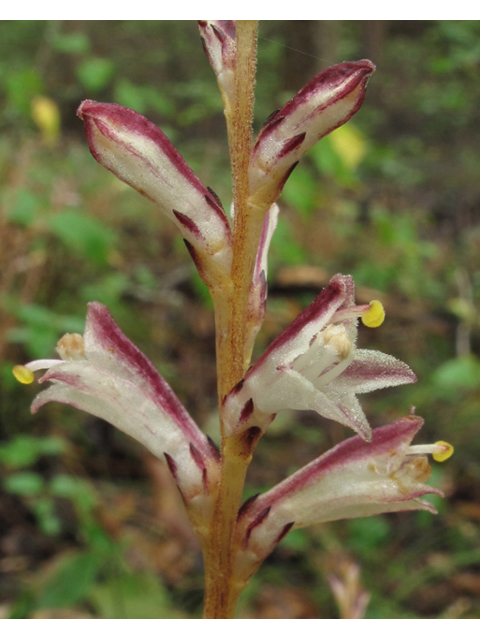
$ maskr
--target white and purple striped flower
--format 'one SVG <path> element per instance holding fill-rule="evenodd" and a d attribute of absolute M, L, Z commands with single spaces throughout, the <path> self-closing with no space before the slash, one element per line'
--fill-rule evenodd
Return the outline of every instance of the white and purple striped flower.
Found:
<path fill-rule="evenodd" d="M 281 109 L 268 118 L 258 136 L 252 150 L 249 171 L 250 202 L 264 211 L 277 199 L 288 177 L 304 153 L 323 137 L 349 120 L 361 107 L 364 98 L 368 80 L 375 70 L 375 65 L 367 59 L 354 62 L 345 62 L 322 71 L 309 82 Z"/>
<path fill-rule="evenodd" d="M 98 162 L 128 184 L 159 206 L 162 212 L 176 224 L 199 271 L 206 283 L 212 286 L 220 284 L 229 276 L 232 258 L 230 225 L 220 202 L 214 192 L 204 187 L 179 153 L 161 130 L 143 116 L 128 108 L 119 105 L 99 103 L 89 100 L 84 100 L 76 113 L 83 120 L 91 153 Z"/>
<path fill-rule="evenodd" d="M 52 382 L 50 387 L 40 392 L 34 400 L 31 408 L 33 413 L 49 402 L 53 401 L 71 405 L 109 422 L 144 445 L 153 454 L 166 461 L 186 501 L 205 498 L 216 481 L 218 451 L 200 430 L 167 383 L 143 353 L 123 334 L 105 306 L 97 302 L 89 303 L 84 336 L 68 334 L 59 341 L 57 349 L 61 359 L 33 361 L 14 371 L 18 379 L 28 382 L 33 380 L 33 371 L 47 369 L 38 382 Z"/>
<path fill-rule="evenodd" d="M 442 492 L 425 484 L 429 479 L 431 471 L 427 458 L 417 453 L 438 453 L 442 448 L 446 452 L 451 446 L 446 443 L 431 445 L 409 446 L 412 440 L 423 424 L 422 418 L 412 415 L 385 426 L 373 430 L 371 443 L 367 443 L 358 436 L 345 440 L 264 494 L 250 498 L 239 510 L 236 535 L 237 544 L 240 549 L 237 559 L 237 573 L 248 578 L 282 538 L 292 529 L 343 519 L 369 516 L 384 513 L 411 510 L 426 510 L 436 514 L 435 506 L 421 497 L 427 494 L 443 496 Z"/>
<path fill-rule="evenodd" d="M 315 411 L 324 417 L 351 427 L 367 442 L 371 436 L 371 430 L 355 394 L 415 382 L 417 378 L 406 364 L 381 352 L 356 348 L 358 318 L 369 311 L 370 305 L 354 305 L 354 281 L 351 276 L 337 275 L 312 303 L 273 342 L 241 381 L 224 399 L 225 426 L 228 434 L 238 433 L 254 426 L 264 431 L 278 412 L 286 409 Z"/>

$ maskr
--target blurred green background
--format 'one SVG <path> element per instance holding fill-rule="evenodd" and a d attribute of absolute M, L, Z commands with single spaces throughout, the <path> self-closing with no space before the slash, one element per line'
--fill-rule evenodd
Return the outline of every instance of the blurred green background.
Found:
<path fill-rule="evenodd" d="M 194 22 L 124 21 L 0 21 L 0 614 L 4 617 L 116 617 L 120 618 L 199 617 L 202 604 L 202 560 L 178 495 L 165 468 L 130 439 L 103 422 L 68 407 L 51 404 L 32 417 L 28 408 L 39 386 L 21 387 L 10 374 L 13 364 L 54 355 L 55 342 L 66 332 L 82 332 L 88 300 L 106 303 L 122 329 L 155 363 L 200 425 L 217 439 L 213 317 L 209 299 L 172 224 L 158 214 L 154 206 L 97 164 L 90 155 L 76 111 L 81 99 L 117 102 L 142 112 L 163 129 L 204 183 L 214 189 L 229 210 L 230 177 L 221 100 Z M 260 23 L 255 129 L 317 72 L 338 61 L 368 57 L 377 64 L 363 108 L 348 124 L 316 145 L 293 173 L 280 200 L 281 219 L 271 247 L 267 319 L 256 344 L 256 357 L 337 272 L 353 274 L 360 303 L 377 297 L 386 304 L 387 320 L 379 330 L 360 328 L 359 345 L 383 350 L 407 362 L 419 376 L 417 385 L 370 394 L 361 401 L 373 427 L 405 415 L 412 404 L 426 421 L 418 442 L 450 441 L 457 452 L 446 464 L 433 463 L 432 483 L 446 492 L 446 500 L 432 499 L 440 514 L 408 513 L 339 522 L 290 533 L 266 562 L 241 599 L 240 617 L 330 618 L 340 615 L 326 575 L 344 576 L 359 564 L 361 587 L 371 595 L 366 617 L 477 618 L 480 608 L 480 22 L 276 21 Z M 258 446 L 248 477 L 249 493 L 265 490 L 351 433 L 310 413 L 281 414 Z"/>

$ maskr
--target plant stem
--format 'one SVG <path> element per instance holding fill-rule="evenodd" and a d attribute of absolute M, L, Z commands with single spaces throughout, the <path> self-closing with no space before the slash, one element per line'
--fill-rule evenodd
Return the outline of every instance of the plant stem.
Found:
<path fill-rule="evenodd" d="M 237 53 L 235 73 L 235 101 L 225 106 L 232 170 L 234 209 L 232 283 L 226 306 L 224 300 L 217 300 L 215 305 L 217 342 L 217 363 L 220 422 L 222 438 L 222 462 L 221 475 L 209 534 L 202 540 L 205 566 L 205 618 L 228 618 L 233 617 L 237 599 L 246 584 L 235 581 L 234 572 L 234 551 L 232 543 L 237 514 L 241 502 L 246 471 L 251 459 L 252 448 L 243 436 L 226 436 L 223 424 L 222 407 L 223 398 L 242 378 L 249 364 L 245 359 L 246 329 L 249 294 L 252 281 L 256 249 L 256 245 L 252 248 L 251 216 L 248 201 L 249 190 L 248 175 L 251 141 L 256 63 L 256 43 L 257 21 L 236 21 Z"/>
<path fill-rule="evenodd" d="M 225 364 L 223 378 L 220 382 L 222 397 L 242 378 L 249 364 L 244 362 L 244 351 L 246 339 L 245 331 L 248 300 L 253 273 L 256 248 L 252 251 L 248 243 L 250 235 L 249 231 L 250 213 L 248 202 L 249 191 L 248 173 L 251 144 L 256 63 L 256 43 L 257 21 L 236 21 L 237 39 L 237 60 L 235 74 L 235 103 L 226 112 L 232 170 L 234 213 L 232 277 L 232 295 L 229 302 L 229 312 L 226 342 L 224 353 L 220 355 Z"/>

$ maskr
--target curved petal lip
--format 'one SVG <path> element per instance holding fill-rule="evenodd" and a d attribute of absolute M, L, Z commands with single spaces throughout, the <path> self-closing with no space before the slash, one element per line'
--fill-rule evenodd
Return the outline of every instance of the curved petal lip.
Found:
<path fill-rule="evenodd" d="M 413 416 L 398 420 L 392 424 L 372 430 L 372 442 L 366 442 L 359 436 L 352 437 L 342 442 L 319 458 L 318 458 L 265 494 L 259 497 L 255 504 L 255 509 L 261 509 L 267 504 L 276 503 L 288 496 L 306 487 L 332 471 L 363 458 L 372 458 L 376 456 L 406 448 L 423 424 L 423 418 Z"/>

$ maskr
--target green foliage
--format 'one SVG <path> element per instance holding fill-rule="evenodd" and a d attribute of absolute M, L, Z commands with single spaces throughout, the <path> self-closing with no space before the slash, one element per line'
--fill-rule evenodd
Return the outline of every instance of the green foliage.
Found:
<path fill-rule="evenodd" d="M 23 434 L 16 436 L 4 444 L 0 444 L 0 462 L 12 469 L 22 467 L 30 466 L 37 462 L 42 456 L 49 455 L 53 456 L 62 454 L 65 450 L 66 446 L 65 441 L 59 438 L 51 436 L 37 437 Z"/>
<path fill-rule="evenodd" d="M 444 363 L 436 369 L 432 377 L 432 383 L 436 391 L 440 397 L 446 397 L 452 399 L 458 399 L 464 391 L 475 390 L 480 389 L 480 360 L 473 355 L 463 357 L 450 360 Z"/>
<path fill-rule="evenodd" d="M 22 496 L 30 497 L 39 495 L 44 490 L 44 482 L 41 476 L 33 472 L 25 472 L 14 473 L 5 478 L 3 483 L 4 487 L 8 492 Z"/>
<path fill-rule="evenodd" d="M 84 599 L 94 584 L 101 566 L 101 560 L 95 552 L 78 552 L 63 559 L 53 576 L 43 588 L 36 606 L 41 609 L 60 608 L 73 606 Z"/>
<path fill-rule="evenodd" d="M 41 305 L 31 304 L 21 304 L 13 302 L 9 305 L 21 324 L 9 332 L 9 341 L 13 343 L 20 343 L 24 345 L 33 358 L 40 358 L 52 353 L 55 345 L 58 341 L 60 335 L 67 332 L 82 334 L 85 322 L 84 318 L 59 314 Z"/>
<path fill-rule="evenodd" d="M 57 214 L 49 220 L 49 227 L 56 237 L 65 244 L 66 248 L 98 265 L 108 264 L 109 254 L 114 250 L 115 240 L 115 232 L 102 222 L 77 211 L 65 211 Z"/>
<path fill-rule="evenodd" d="M 87 59 L 78 66 L 76 70 L 77 77 L 82 85 L 86 90 L 94 93 L 98 92 L 106 87 L 113 77 L 115 69 L 113 62 L 107 59 L 94 57 Z"/>
<path fill-rule="evenodd" d="M 182 616 L 179 611 L 173 608 L 168 591 L 158 578 L 149 573 L 135 573 L 123 572 L 119 574 L 112 573 L 107 581 L 93 587 L 91 595 L 91 601 L 100 617 L 108 619 L 115 618 L 160 619 L 178 618 Z"/>

